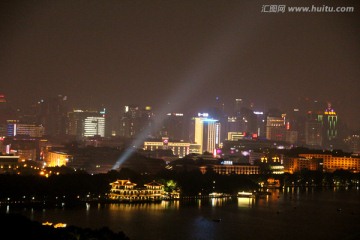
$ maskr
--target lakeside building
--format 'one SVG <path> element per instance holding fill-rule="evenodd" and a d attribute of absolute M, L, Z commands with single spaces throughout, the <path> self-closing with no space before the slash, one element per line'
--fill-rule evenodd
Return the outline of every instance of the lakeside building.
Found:
<path fill-rule="evenodd" d="M 161 184 L 154 181 L 150 183 L 146 184 L 142 187 L 135 187 L 138 185 L 128 180 L 117 180 L 117 181 L 110 183 L 111 187 L 110 193 L 109 195 L 109 199 L 121 202 L 146 202 L 148 201 L 153 202 L 157 202 L 165 199 L 164 185 Z"/>
<path fill-rule="evenodd" d="M 202 166 L 200 167 L 200 171 L 204 174 L 207 172 L 208 168 L 212 168 L 213 171 L 218 174 L 223 175 L 227 175 L 234 174 L 239 175 L 243 174 L 245 175 L 260 174 L 260 168 L 259 166 L 249 165 L 234 165 L 228 164 L 230 165 L 224 164 L 215 164 L 217 165 Z"/>
<path fill-rule="evenodd" d="M 299 157 L 302 157 L 308 159 L 322 159 L 323 163 L 323 171 L 328 172 L 333 172 L 336 170 L 341 170 L 339 169 L 345 170 L 352 171 L 350 172 L 356 173 L 360 172 L 360 157 L 355 156 L 334 156 L 330 154 L 309 154 L 303 153 L 305 154 L 299 154 Z"/>
<path fill-rule="evenodd" d="M 283 164 L 284 172 L 292 174 L 295 172 L 298 172 L 305 169 L 313 171 L 322 171 L 323 169 L 323 159 L 321 158 L 316 158 L 296 157 L 285 157 L 284 160 Z"/>

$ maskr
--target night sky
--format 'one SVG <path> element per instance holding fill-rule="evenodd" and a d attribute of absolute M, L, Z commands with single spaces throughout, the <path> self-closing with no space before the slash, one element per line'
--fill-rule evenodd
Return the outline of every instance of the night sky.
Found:
<path fill-rule="evenodd" d="M 259 110 L 274 107 L 286 110 L 296 107 L 300 108 L 299 99 L 307 98 L 331 103 L 341 119 L 353 129 L 360 129 L 360 26 L 359 1 L 285 1 L 286 6 L 301 6 L 322 5 L 355 7 L 355 13 L 261 13 L 262 4 L 281 4 L 282 1 L 241 0 L 217 1 L 152 0 L 134 1 L 117 0 L 79 1 L 30 1 L 0 1 L 0 93 L 4 93 L 9 101 L 19 106 L 59 94 L 67 95 L 70 103 L 81 107 L 105 105 L 114 111 L 121 111 L 122 107 L 129 104 L 150 105 L 157 109 L 166 108 L 172 111 L 194 111 L 215 103 L 216 96 L 225 104 L 225 109 L 232 110 L 234 98 L 240 98 L 253 103 Z"/>

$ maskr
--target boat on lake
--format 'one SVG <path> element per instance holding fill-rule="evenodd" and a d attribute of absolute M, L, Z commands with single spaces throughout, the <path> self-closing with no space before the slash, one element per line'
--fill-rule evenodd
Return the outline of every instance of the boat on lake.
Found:
<path fill-rule="evenodd" d="M 209 194 L 209 197 L 212 198 L 218 198 L 231 197 L 231 195 L 229 194 L 223 193 L 213 192 Z"/>
<path fill-rule="evenodd" d="M 237 193 L 237 197 L 248 198 L 256 197 L 255 196 L 255 194 L 251 192 L 248 192 L 242 191 Z"/>

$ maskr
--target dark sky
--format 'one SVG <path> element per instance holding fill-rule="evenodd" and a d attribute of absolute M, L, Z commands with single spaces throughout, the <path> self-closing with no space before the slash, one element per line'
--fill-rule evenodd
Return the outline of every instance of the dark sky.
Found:
<path fill-rule="evenodd" d="M 10 102 L 17 104 L 31 103 L 43 98 L 59 94 L 67 95 L 70 102 L 80 106 L 89 106 L 103 104 L 118 111 L 127 104 L 152 105 L 155 109 L 166 108 L 176 111 L 195 110 L 214 103 L 217 95 L 229 110 L 235 98 L 242 98 L 253 103 L 260 109 L 275 107 L 286 110 L 295 107 L 301 108 L 298 103 L 299 98 L 308 98 L 325 102 L 330 101 L 340 117 L 354 129 L 360 129 L 360 66 L 360 10 L 359 1 L 314 1 L 285 1 L 286 6 L 355 6 L 355 13 L 260 13 L 263 4 L 280 4 L 282 1 L 271 1 L 251 0 L 247 1 L 175 0 L 149 0 L 137 1 L 113 0 L 83 1 L 79 0 L 43 1 L 23 1 L 0 1 L 0 92 L 5 94 Z"/>

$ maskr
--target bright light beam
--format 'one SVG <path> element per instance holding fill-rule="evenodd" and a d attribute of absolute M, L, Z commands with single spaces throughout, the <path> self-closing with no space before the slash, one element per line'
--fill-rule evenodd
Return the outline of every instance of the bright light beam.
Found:
<path fill-rule="evenodd" d="M 191 66 L 195 66 L 189 70 L 185 76 L 179 78 L 179 83 L 185 83 L 169 96 L 170 102 L 174 102 L 176 104 L 170 106 L 166 104 L 161 108 L 157 118 L 155 120 L 153 126 L 147 128 L 136 137 L 129 148 L 127 148 L 117 161 L 112 168 L 114 170 L 119 168 L 139 147 L 143 145 L 144 140 L 148 137 L 150 131 L 159 129 L 167 114 L 181 105 L 189 98 L 197 92 L 200 87 L 219 72 L 225 66 L 232 54 L 237 48 L 246 46 L 247 41 L 250 41 L 251 37 L 246 38 L 243 36 L 239 37 L 239 32 L 245 32 L 237 23 L 241 22 L 242 19 L 250 18 L 251 13 L 244 11 L 244 6 L 242 6 L 243 14 L 244 12 L 248 15 L 242 15 L 240 20 L 240 18 L 223 28 L 225 29 L 223 34 L 217 34 L 218 38 L 206 47 L 202 48 L 204 53 L 200 54 L 201 58 L 196 60 Z M 255 29 L 256 24 L 254 20 L 250 26 L 245 26 L 249 29 Z"/>

